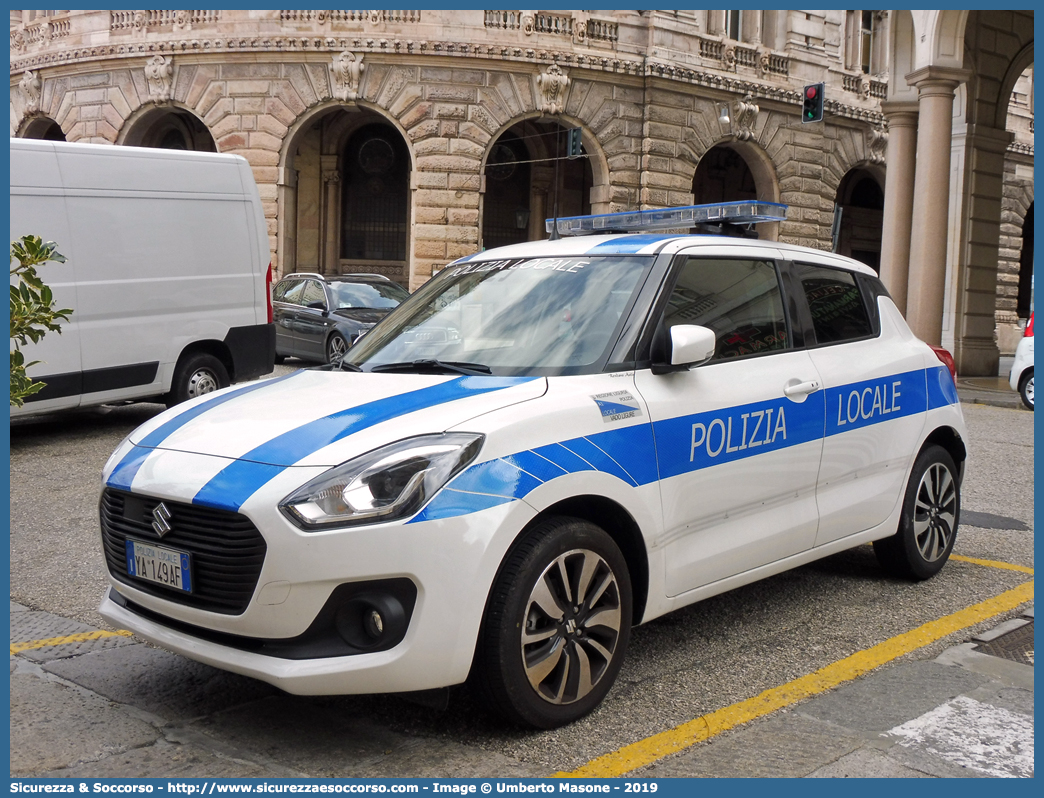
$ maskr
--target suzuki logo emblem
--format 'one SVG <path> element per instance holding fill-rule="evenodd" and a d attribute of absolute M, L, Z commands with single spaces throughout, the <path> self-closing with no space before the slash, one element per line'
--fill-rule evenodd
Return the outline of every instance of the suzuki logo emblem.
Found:
<path fill-rule="evenodd" d="M 166 534 L 172 530 L 171 521 L 172 516 L 165 504 L 161 502 L 152 512 L 153 521 L 151 526 L 158 536 L 162 538 Z"/>

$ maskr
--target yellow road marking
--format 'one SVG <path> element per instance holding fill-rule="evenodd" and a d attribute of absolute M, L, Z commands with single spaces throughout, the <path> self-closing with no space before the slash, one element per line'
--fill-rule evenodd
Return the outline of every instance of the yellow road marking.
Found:
<path fill-rule="evenodd" d="M 95 631 L 13 644 L 9 647 L 12 655 L 23 651 L 65 644 L 76 643 L 116 636 L 131 637 L 132 633 L 125 630 L 111 631 L 97 630 Z"/>
<path fill-rule="evenodd" d="M 1002 569 L 1011 570 L 1033 575 L 1034 571 L 1030 567 L 998 561 L 981 559 L 952 554 L 948 559 Z"/>
<path fill-rule="evenodd" d="M 994 597 L 906 632 L 783 685 L 768 689 L 759 695 L 718 710 L 595 759 L 573 771 L 556 773 L 558 777 L 604 778 L 621 776 L 699 743 L 711 737 L 854 679 L 901 656 L 928 645 L 946 636 L 1013 609 L 1033 599 L 1033 581 L 1029 581 Z"/>

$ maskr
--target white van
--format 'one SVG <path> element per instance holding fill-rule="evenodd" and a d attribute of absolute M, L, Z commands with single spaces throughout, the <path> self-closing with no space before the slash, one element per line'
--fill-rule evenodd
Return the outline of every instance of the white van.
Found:
<path fill-rule="evenodd" d="M 41 361 L 27 370 L 30 377 L 47 385 L 20 408 L 11 407 L 12 417 L 127 400 L 153 399 L 170 405 L 273 370 L 275 334 L 271 316 L 269 245 L 259 193 L 247 161 L 240 156 L 127 147 L 11 139 L 10 240 L 32 234 L 55 242 L 66 263 L 49 262 L 37 268 L 42 280 L 52 288 L 57 308 L 73 308 L 71 320 L 23 350 L 27 362 Z"/>

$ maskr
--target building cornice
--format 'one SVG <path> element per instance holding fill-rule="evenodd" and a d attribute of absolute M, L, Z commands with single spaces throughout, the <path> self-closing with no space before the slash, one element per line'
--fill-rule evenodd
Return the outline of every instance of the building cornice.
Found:
<path fill-rule="evenodd" d="M 538 65 L 556 64 L 574 69 L 644 78 L 655 78 L 744 95 L 788 105 L 801 105 L 801 92 L 715 70 L 701 70 L 646 58 L 630 58 L 596 52 L 585 53 L 494 44 L 484 45 L 443 41 L 439 42 L 361 37 L 277 36 L 161 40 L 77 47 L 11 59 L 11 75 L 15 76 L 29 70 L 96 63 L 100 60 L 125 60 L 162 55 L 216 56 L 246 53 L 279 56 L 323 56 L 347 50 L 357 53 L 478 59 Z M 824 106 L 830 115 L 876 124 L 884 123 L 884 115 L 878 110 L 828 100 Z"/>

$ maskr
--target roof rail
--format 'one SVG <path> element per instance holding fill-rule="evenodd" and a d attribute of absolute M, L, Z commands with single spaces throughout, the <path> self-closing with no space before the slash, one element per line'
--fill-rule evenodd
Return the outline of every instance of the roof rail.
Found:
<path fill-rule="evenodd" d="M 558 235 L 573 236 L 610 233 L 639 233 L 682 228 L 700 228 L 701 232 L 712 232 L 720 234 L 743 235 L 743 227 L 762 222 L 777 222 L 786 218 L 787 205 L 762 201 L 734 201 L 672 208 L 557 218 Z M 548 234 L 554 230 L 556 219 L 547 219 L 545 225 Z"/>

